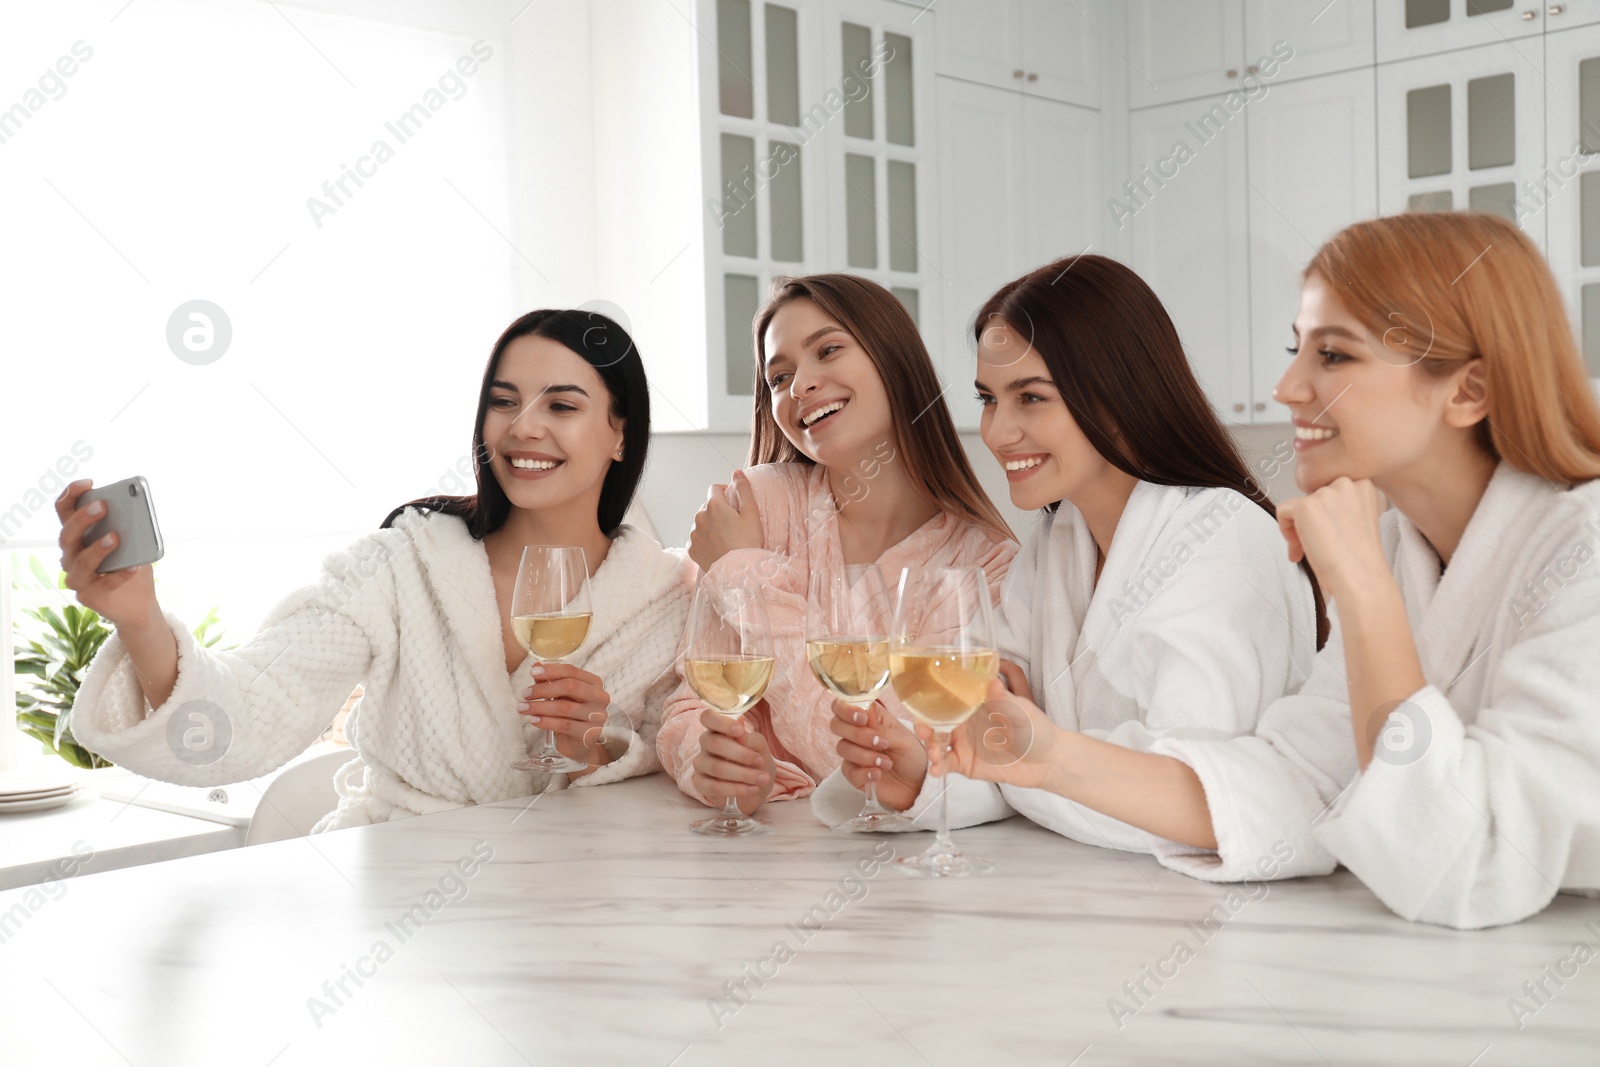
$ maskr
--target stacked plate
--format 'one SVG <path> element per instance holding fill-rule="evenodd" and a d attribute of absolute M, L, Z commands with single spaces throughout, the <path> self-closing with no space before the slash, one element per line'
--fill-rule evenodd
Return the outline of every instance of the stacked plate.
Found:
<path fill-rule="evenodd" d="M 86 785 L 82 780 L 67 774 L 49 774 L 8 777 L 0 777 L 0 814 L 40 811 L 67 804 L 77 796 Z"/>

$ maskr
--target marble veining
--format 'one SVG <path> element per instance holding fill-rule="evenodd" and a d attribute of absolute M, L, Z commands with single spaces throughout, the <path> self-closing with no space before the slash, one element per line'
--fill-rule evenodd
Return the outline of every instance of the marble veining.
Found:
<path fill-rule="evenodd" d="M 95 875 L 38 890 L 0 892 L 0 1064 L 184 1065 L 611 1063 L 690 1067 L 706 1064 L 1270 1064 L 1594 1064 L 1600 1061 L 1600 957 L 1584 964 L 1520 1020 L 1507 1005 L 1585 941 L 1600 951 L 1600 902 L 1562 896 L 1544 913 L 1517 926 L 1467 933 L 1399 921 L 1349 874 L 1231 889 L 1165 871 L 1153 861 L 1069 842 L 1019 819 L 957 832 L 961 846 L 996 860 L 992 877 L 944 883 L 907 879 L 873 861 L 927 844 L 930 835 L 839 836 L 826 831 L 801 803 L 766 808 L 779 831 L 757 840 L 709 841 L 684 829 L 702 810 L 657 776 Z"/>

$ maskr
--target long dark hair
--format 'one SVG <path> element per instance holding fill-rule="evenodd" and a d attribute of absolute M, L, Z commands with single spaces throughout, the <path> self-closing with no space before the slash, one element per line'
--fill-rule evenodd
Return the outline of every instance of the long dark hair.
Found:
<path fill-rule="evenodd" d="M 611 416 L 624 421 L 623 459 L 612 464 L 605 475 L 598 507 L 598 524 L 606 536 L 613 536 L 622 523 L 646 465 L 650 431 L 649 391 L 643 362 L 629 334 L 617 322 L 593 310 L 549 309 L 530 312 L 512 322 L 495 343 L 483 376 L 472 438 L 477 493 L 470 496 L 427 496 L 405 503 L 386 516 L 381 528 L 388 528 L 407 507 L 461 516 L 476 541 L 503 526 L 512 506 L 490 465 L 492 454 L 482 437 L 491 389 L 503 352 L 514 341 L 527 335 L 547 338 L 561 344 L 595 367 L 611 395 Z"/>
<path fill-rule="evenodd" d="M 1276 519 L 1276 507 L 1248 470 L 1233 440 L 1216 416 L 1193 373 L 1176 330 L 1158 297 L 1134 271 L 1112 259 L 1085 253 L 1058 260 L 1005 285 L 986 302 L 973 323 L 973 338 L 981 342 L 985 329 L 1001 322 L 1038 352 L 1083 433 L 1107 462 L 1137 479 L 1161 485 L 1228 488 L 1242 494 Z M 1299 564 L 1311 582 L 1317 622 L 1317 649 L 1323 648 L 1329 629 L 1323 595 L 1308 560 Z"/>
<path fill-rule="evenodd" d="M 1015 540 L 1006 522 L 980 485 L 956 433 L 932 361 L 913 320 L 898 299 L 884 287 L 858 276 L 837 273 L 774 278 L 768 301 L 754 320 L 755 392 L 749 463 L 814 462 L 784 436 L 771 413 L 771 391 L 766 378 L 765 332 L 779 309 L 797 299 L 807 298 L 847 330 L 866 351 L 887 389 L 896 453 L 905 457 L 909 481 L 919 494 L 939 508 L 974 523 L 1003 540 Z"/>

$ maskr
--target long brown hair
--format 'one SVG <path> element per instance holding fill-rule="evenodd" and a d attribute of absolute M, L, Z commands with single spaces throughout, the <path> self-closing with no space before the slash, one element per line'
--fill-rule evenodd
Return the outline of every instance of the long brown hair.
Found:
<path fill-rule="evenodd" d="M 774 278 L 768 301 L 754 319 L 755 391 L 749 464 L 789 462 L 815 463 L 783 435 L 771 412 L 771 391 L 766 378 L 765 333 L 777 311 L 801 297 L 809 299 L 854 337 L 870 357 L 887 389 L 896 454 L 904 457 L 909 481 L 918 493 L 939 508 L 984 528 L 1002 540 L 1016 540 L 1008 525 L 980 485 L 956 433 L 933 364 L 914 321 L 897 298 L 882 286 L 854 275 L 836 273 Z"/>
<path fill-rule="evenodd" d="M 1103 256 L 1084 254 L 1055 261 L 1005 285 L 986 302 L 973 322 L 974 341 L 981 341 L 985 330 L 1001 322 L 1042 356 L 1053 382 L 1083 432 L 1105 460 L 1131 477 L 1160 485 L 1227 488 L 1236 491 L 1276 518 L 1275 504 L 1249 473 L 1232 437 L 1220 423 L 1192 371 L 1175 328 L 1158 297 L 1132 269 Z M 1324 598 L 1308 560 L 1299 564 L 1311 583 L 1317 622 L 1317 648 L 1321 650 L 1329 633 Z"/>
<path fill-rule="evenodd" d="M 1321 275 L 1353 315 L 1365 322 L 1387 351 L 1431 376 L 1442 378 L 1472 359 L 1482 359 L 1486 389 L 1485 419 L 1477 424 L 1478 441 L 1490 455 L 1522 471 L 1569 485 L 1600 477 L 1600 411 L 1578 351 L 1556 281 L 1542 255 L 1516 225 L 1498 216 L 1480 213 L 1414 213 L 1374 219 L 1352 225 L 1331 238 L 1315 255 L 1304 273 Z"/>

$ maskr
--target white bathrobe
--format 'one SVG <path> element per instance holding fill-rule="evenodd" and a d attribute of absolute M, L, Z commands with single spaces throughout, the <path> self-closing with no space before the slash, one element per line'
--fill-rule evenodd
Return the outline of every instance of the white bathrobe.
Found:
<path fill-rule="evenodd" d="M 1054 514 L 1045 511 L 1004 581 L 996 620 L 1000 653 L 1023 668 L 1036 701 L 1056 725 L 1138 750 L 1148 750 L 1161 738 L 1225 739 L 1252 732 L 1266 707 L 1304 684 L 1316 653 L 1315 605 L 1309 579 L 1288 557 L 1276 523 L 1260 506 L 1233 491 L 1137 483 L 1114 533 L 1098 586 L 1093 579 L 1097 549 L 1081 512 L 1065 501 Z M 1003 786 L 952 776 L 949 798 L 952 826 L 972 825 L 1020 812 L 1047 828 L 1088 844 L 1151 853 L 1160 839 L 1045 790 Z M 813 811 L 833 825 L 858 811 L 862 795 L 837 771 L 814 794 Z M 912 810 L 916 829 L 932 828 L 940 780 L 929 777 Z"/>
<path fill-rule="evenodd" d="M 512 770 L 510 762 L 527 751 L 518 692 L 530 682 L 531 657 L 508 676 L 497 602 L 486 552 L 458 517 L 407 510 L 390 529 L 374 532 L 326 559 L 320 581 L 292 593 L 271 612 L 258 633 L 240 648 L 220 653 L 198 645 L 178 618 L 166 616 L 178 643 L 178 679 L 169 699 L 150 714 L 120 639 L 109 637 L 87 672 L 75 704 L 73 730 L 81 744 L 140 774 L 185 785 L 219 785 L 269 773 L 302 751 L 322 733 L 358 683 L 365 688 L 345 727 L 355 757 L 335 775 L 340 805 L 315 827 L 322 831 L 533 794 L 547 786 L 546 775 Z M 587 640 L 569 662 L 598 675 L 612 698 L 603 740 L 618 760 L 576 780 L 575 785 L 596 785 L 658 770 L 655 741 L 661 709 L 676 683 L 672 668 L 692 592 L 692 571 L 682 553 L 668 552 L 645 534 L 624 525 L 590 583 L 594 614 Z"/>
<path fill-rule="evenodd" d="M 1390 717 L 1378 756 L 1358 774 L 1343 651 L 1337 627 L 1301 693 L 1279 701 L 1264 715 L 1257 736 L 1227 741 L 1166 738 L 1152 748 L 1192 765 L 1204 785 L 1220 849 L 1211 854 L 1163 842 L 1155 854 L 1167 867 L 1213 881 L 1323 874 L 1344 863 L 1401 917 L 1467 929 L 1514 922 L 1542 910 L 1559 889 L 1583 891 L 1600 887 L 1600 557 L 1600 480 L 1567 490 L 1501 463 L 1442 577 L 1439 557 L 1410 521 L 1392 509 L 1381 520 L 1382 542 L 1404 600 L 1427 684 Z"/>

